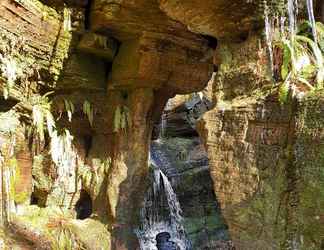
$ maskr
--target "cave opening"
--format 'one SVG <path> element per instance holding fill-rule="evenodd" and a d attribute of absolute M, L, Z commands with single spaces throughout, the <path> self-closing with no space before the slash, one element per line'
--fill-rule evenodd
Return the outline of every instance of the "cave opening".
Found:
<path fill-rule="evenodd" d="M 202 37 L 208 41 L 208 47 L 213 48 L 211 49 L 216 49 L 216 48 L 218 44 L 218 40 L 214 37 L 207 35 L 202 35 Z"/>
<path fill-rule="evenodd" d="M 37 196 L 36 197 L 34 191 L 31 195 L 30 200 L 30 205 L 38 205 L 39 199 Z"/>
<path fill-rule="evenodd" d="M 90 196 L 87 191 L 83 190 L 81 190 L 80 197 L 78 201 L 76 203 L 75 208 L 76 214 L 76 218 L 82 220 L 86 219 L 90 217 L 92 213 L 92 200 Z"/>
<path fill-rule="evenodd" d="M 39 190 L 35 190 L 31 193 L 30 200 L 30 205 L 37 205 L 37 206 L 42 208 L 46 207 L 48 193 Z"/>
<path fill-rule="evenodd" d="M 185 246 L 189 246 L 193 249 L 220 249 L 217 247 L 231 244 L 228 230 L 228 226 L 221 212 L 219 202 L 214 191 L 214 185 L 209 167 L 208 154 L 196 125 L 203 114 L 211 109 L 213 105 L 211 100 L 201 92 L 188 95 L 179 95 L 169 100 L 165 107 L 160 120 L 155 124 L 153 132 L 150 150 L 150 163 L 162 171 L 165 175 L 172 187 L 179 203 L 181 210 L 182 221 L 185 237 L 188 241 L 184 241 Z M 157 243 L 157 248 L 162 250 L 175 249 L 170 238 L 178 244 L 180 241 L 176 231 L 168 231 L 172 226 L 164 228 L 155 232 L 155 239 Z M 170 202 L 159 202 L 159 205 L 164 207 L 159 207 L 159 216 L 163 218 L 167 218 L 166 214 Z M 165 185 L 165 179 L 157 182 L 164 185 L 164 192 L 160 192 L 162 196 L 171 192 L 165 192 Z"/>
<path fill-rule="evenodd" d="M 85 157 L 88 157 L 93 143 L 93 139 L 91 135 L 86 135 L 82 138 L 84 139 L 85 151 Z"/>

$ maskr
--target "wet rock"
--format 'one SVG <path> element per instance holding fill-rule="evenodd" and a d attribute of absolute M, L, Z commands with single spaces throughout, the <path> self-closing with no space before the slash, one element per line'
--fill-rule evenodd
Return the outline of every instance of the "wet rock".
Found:
<path fill-rule="evenodd" d="M 166 173 L 172 184 L 179 199 L 180 204 L 183 211 L 185 229 L 194 249 L 211 249 L 222 241 L 227 242 L 229 238 L 226 230 L 226 226 L 219 209 L 219 206 L 213 190 L 213 183 L 209 172 L 207 154 L 196 133 L 179 133 L 188 126 L 188 119 L 193 122 L 189 129 L 194 132 L 195 120 L 195 116 L 194 112 L 187 112 L 187 122 L 179 123 L 176 132 L 171 125 L 174 121 L 170 115 L 165 116 L 165 136 L 151 143 L 151 159 Z M 171 113 L 178 114 L 183 111 L 186 112 L 196 105 L 198 111 L 196 115 L 203 114 L 206 108 L 200 98 L 197 96 L 182 98 L 178 96 L 174 99 L 170 100 L 166 110 L 166 115 Z"/>
<path fill-rule="evenodd" d="M 164 233 L 160 233 L 156 236 L 157 246 L 158 250 L 178 250 L 179 248 L 177 246 L 175 242 L 170 241 L 170 237 L 171 237 L 169 233 L 165 232 Z"/>

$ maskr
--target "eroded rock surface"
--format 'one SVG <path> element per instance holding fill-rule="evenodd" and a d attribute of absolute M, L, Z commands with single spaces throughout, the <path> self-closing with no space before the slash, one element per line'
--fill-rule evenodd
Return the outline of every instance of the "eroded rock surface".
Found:
<path fill-rule="evenodd" d="M 220 0 L 216 1 L 210 0 L 202 2 L 197 0 L 191 0 L 183 2 L 174 0 L 159 0 L 160 8 L 172 18 L 179 21 L 188 27 L 188 29 L 196 33 L 212 36 L 221 39 L 239 39 L 241 35 L 243 37 L 252 30 L 258 17 L 257 14 L 257 1 L 232 1 Z"/>
<path fill-rule="evenodd" d="M 1 114 L 0 135 L 1 211 L 0 222 L 10 230 L 5 243 L 12 247 L 28 240 L 26 247 L 63 248 L 77 243 L 88 249 L 138 249 L 138 244 L 134 231 L 139 223 L 139 213 L 147 187 L 148 157 L 153 128 L 158 122 L 168 99 L 178 94 L 188 94 L 201 91 L 209 83 L 205 91 L 189 96 L 178 97 L 165 114 L 167 135 L 166 150 L 171 156 L 172 167 L 166 167 L 167 174 L 177 182 L 176 187 L 187 218 L 186 226 L 194 243 L 194 249 L 210 249 L 221 248 L 217 238 L 226 224 L 237 249 L 280 249 L 299 245 L 308 249 L 319 249 L 323 244 L 322 212 L 321 187 L 323 182 L 321 167 L 322 162 L 323 98 L 321 93 L 310 96 L 300 103 L 280 104 L 269 71 L 266 47 L 261 38 L 258 1 L 134 0 L 53 0 L 49 1 L 27 0 L 3 0 L 0 4 L 0 52 L 1 58 L 0 92 L 5 96 L 0 101 Z M 50 127 L 41 140 L 35 117 L 35 107 L 48 91 L 48 102 L 59 133 L 66 127 L 73 137 L 73 144 L 69 149 L 69 165 L 59 164 L 53 160 Z M 63 242 L 64 246 L 53 239 L 53 232 L 58 235 L 62 233 L 70 239 Z M 76 220 L 77 214 L 87 206 L 92 207 L 81 220 Z M 323 17 L 320 1 L 315 1 L 317 18 Z M 225 222 L 221 223 L 215 212 L 220 206 Z M 11 239 L 13 230 L 21 240 Z M 198 140 L 197 129 L 204 144 Z M 86 195 L 88 204 L 81 203 Z M 189 142 L 180 137 L 192 137 Z M 85 236 L 88 228 L 95 229 Z M 49 125 L 43 119 L 43 128 Z"/>

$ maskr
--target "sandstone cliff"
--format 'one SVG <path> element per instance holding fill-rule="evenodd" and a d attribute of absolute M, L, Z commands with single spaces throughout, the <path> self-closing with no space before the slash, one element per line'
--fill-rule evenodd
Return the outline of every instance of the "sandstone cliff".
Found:
<path fill-rule="evenodd" d="M 177 175 L 175 188 L 184 209 L 186 224 L 197 249 L 216 249 L 221 247 L 212 243 L 219 227 L 228 231 L 226 241 L 233 240 L 236 249 L 296 249 L 318 249 L 323 246 L 323 204 L 322 200 L 323 170 L 323 89 L 310 91 L 303 99 L 280 103 L 280 89 L 276 83 L 284 58 L 282 48 L 276 47 L 272 68 L 269 64 L 269 45 L 263 35 L 264 6 L 259 1 L 133 0 L 2 0 L 0 4 L 0 91 L 3 96 L 0 101 L 0 159 L 1 171 L 0 200 L 1 244 L 10 248 L 24 246 L 19 249 L 140 249 L 134 231 L 140 222 L 139 212 L 143 205 L 145 192 L 150 184 L 148 158 L 152 139 L 157 139 L 157 128 L 162 114 L 166 117 L 166 141 L 161 150 L 171 157 Z M 314 1 L 316 19 L 323 20 L 321 1 Z M 180 147 L 189 152 L 187 165 L 183 163 Z M 172 106 L 164 110 L 167 101 L 172 97 Z M 319 40 L 320 54 L 323 55 L 323 40 Z M 313 87 L 302 88 L 297 84 L 297 91 Z"/>

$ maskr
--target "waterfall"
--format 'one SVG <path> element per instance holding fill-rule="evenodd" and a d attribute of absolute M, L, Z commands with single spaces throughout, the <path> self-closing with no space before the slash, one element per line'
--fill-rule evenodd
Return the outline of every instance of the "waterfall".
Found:
<path fill-rule="evenodd" d="M 159 138 L 165 138 L 165 133 L 167 120 L 167 116 L 165 112 L 163 112 L 161 119 L 161 123 L 160 128 Z M 171 105 L 170 100 L 168 100 L 164 108 L 164 111 L 165 111 L 169 110 Z"/>
<path fill-rule="evenodd" d="M 316 24 L 314 16 L 313 4 L 313 0 L 306 0 L 307 6 L 308 17 L 312 28 L 312 31 L 315 43 L 317 43 L 317 37 L 316 28 Z"/>
<path fill-rule="evenodd" d="M 158 250 L 157 236 L 160 234 L 165 233 L 169 235 L 167 242 L 168 246 L 172 244 L 172 246 L 164 249 L 177 250 L 190 250 L 191 246 L 190 242 L 187 238 L 183 225 L 183 220 L 181 207 L 176 195 L 166 175 L 157 167 L 153 164 L 154 168 L 153 179 L 153 186 L 147 193 L 141 213 L 141 226 L 136 231 L 136 233 L 140 243 L 141 250 Z"/>
<path fill-rule="evenodd" d="M 297 0 L 288 0 L 288 9 L 289 27 L 289 32 L 291 36 L 294 36 L 296 32 L 297 28 L 297 22 L 298 8 L 298 4 Z"/>
<path fill-rule="evenodd" d="M 299 9 L 299 4 L 298 0 L 287 0 L 286 6 L 284 12 L 274 10 L 272 14 L 273 2 L 274 1 L 266 0 L 263 1 L 264 14 L 265 32 L 266 44 L 269 55 L 269 59 L 272 73 L 273 75 L 273 49 L 272 47 L 276 32 L 275 32 L 277 28 L 280 33 L 280 37 L 284 39 L 289 39 L 292 43 L 297 31 L 297 21 Z M 307 8 L 309 22 L 311 26 L 314 39 L 315 43 L 317 43 L 316 21 L 315 21 L 313 5 L 313 0 L 305 0 Z M 285 27 L 288 26 L 288 33 L 285 32 Z M 288 24 L 286 24 L 286 21 L 288 15 Z"/>
<path fill-rule="evenodd" d="M 265 27 L 266 41 L 269 55 L 271 71 L 271 72 L 273 76 L 273 58 L 272 41 L 272 26 L 269 19 L 269 8 L 266 2 L 264 7 L 265 21 Z"/>

